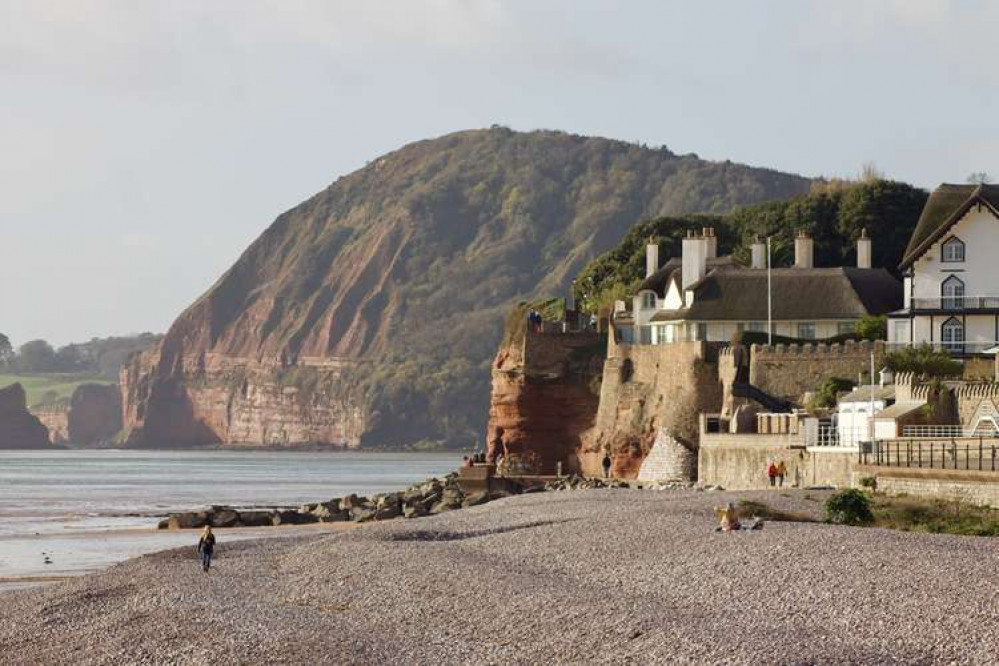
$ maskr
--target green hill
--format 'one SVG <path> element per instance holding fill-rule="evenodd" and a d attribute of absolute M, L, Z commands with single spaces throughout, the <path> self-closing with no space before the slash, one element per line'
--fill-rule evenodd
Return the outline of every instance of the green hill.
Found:
<path fill-rule="evenodd" d="M 331 405 L 351 419 L 343 441 L 402 446 L 425 439 L 467 445 L 483 437 L 488 405 L 489 364 L 499 342 L 505 311 L 518 300 L 567 293 L 571 280 L 597 255 L 614 246 L 637 220 L 691 212 L 723 214 L 738 206 L 807 193 L 811 181 L 792 175 L 617 141 L 548 131 L 524 133 L 498 128 L 462 132 L 414 143 L 375 160 L 277 218 L 205 295 L 178 318 L 156 353 L 133 367 L 126 411 L 140 416 L 127 425 L 145 445 L 237 441 L 249 419 L 262 419 L 254 388 L 295 383 L 307 391 L 311 411 Z M 259 364 L 277 359 L 286 366 L 343 360 L 346 374 L 263 369 Z M 289 437 L 325 439 L 332 426 L 320 431 L 299 417 Z"/>

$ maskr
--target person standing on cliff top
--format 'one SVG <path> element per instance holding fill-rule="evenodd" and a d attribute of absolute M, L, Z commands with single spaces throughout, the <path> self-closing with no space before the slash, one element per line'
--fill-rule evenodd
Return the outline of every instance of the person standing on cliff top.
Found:
<path fill-rule="evenodd" d="M 198 552 L 201 558 L 201 565 L 204 572 L 208 572 L 210 567 L 216 540 L 210 526 L 206 525 L 199 541 L 198 546 Z"/>
<path fill-rule="evenodd" d="M 603 472 L 603 476 L 605 479 L 610 477 L 610 470 L 612 465 L 612 461 L 610 456 L 608 452 L 605 452 L 602 462 Z"/>

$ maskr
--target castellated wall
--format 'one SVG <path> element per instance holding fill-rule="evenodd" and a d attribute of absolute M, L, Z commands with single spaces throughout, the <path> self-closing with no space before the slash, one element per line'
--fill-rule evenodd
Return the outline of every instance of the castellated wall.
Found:
<path fill-rule="evenodd" d="M 702 412 L 718 412 L 722 405 L 723 392 L 718 370 L 718 345 L 704 342 L 686 342 L 655 346 L 616 344 L 609 344 L 609 357 L 605 362 L 596 422 L 592 430 L 586 434 L 579 461 L 585 474 L 598 474 L 604 449 L 611 450 L 614 475 L 635 478 L 661 427 L 684 445 L 696 450 L 698 434 L 698 415 Z"/>
<path fill-rule="evenodd" d="M 881 342 L 848 342 L 841 344 L 752 345 L 749 357 L 749 382 L 766 393 L 797 403 L 805 392 L 813 391 L 826 379 L 835 377 L 857 381 L 859 373 L 869 374 L 871 351 L 874 350 L 875 372 L 883 366 L 885 355 L 885 345 Z"/>

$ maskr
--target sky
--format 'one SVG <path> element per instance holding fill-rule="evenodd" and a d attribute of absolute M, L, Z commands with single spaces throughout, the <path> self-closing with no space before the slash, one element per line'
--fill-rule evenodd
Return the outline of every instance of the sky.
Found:
<path fill-rule="evenodd" d="M 58 344 L 143 331 L 161 332 L 220 276 L 277 215 L 367 162 L 410 141 L 497 123 L 519 130 L 552 129 L 622 139 L 813 176 L 851 176 L 872 162 L 887 176 L 928 188 L 984 171 L 999 179 L 999 2 L 927 0 L 592 1 L 588 0 L 253 0 L 225 1 L 0 0 L 0 328 L 16 345 L 37 337 Z"/>

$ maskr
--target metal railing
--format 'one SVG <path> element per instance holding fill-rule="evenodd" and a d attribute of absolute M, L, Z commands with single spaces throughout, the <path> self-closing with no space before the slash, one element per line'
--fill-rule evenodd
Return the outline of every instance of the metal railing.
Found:
<path fill-rule="evenodd" d="M 870 439 L 869 427 L 859 426 L 843 428 L 837 425 L 825 424 L 820 424 L 814 433 L 806 433 L 805 444 L 810 447 L 858 447 L 861 443 Z"/>
<path fill-rule="evenodd" d="M 963 427 L 959 425 L 907 425 L 902 427 L 902 438 L 936 438 L 934 439 L 960 438 L 968 436 Z"/>
<path fill-rule="evenodd" d="M 858 454 L 858 463 L 865 465 L 906 468 L 999 472 L 999 444 L 994 439 L 986 443 L 983 438 L 959 440 L 955 438 L 949 441 L 891 440 L 879 440 L 862 444 Z"/>
<path fill-rule="evenodd" d="M 947 296 L 936 298 L 911 298 L 911 309 L 915 311 L 921 310 L 944 311 L 949 311 L 953 310 L 960 311 L 993 310 L 999 309 L 999 297 L 993 296 Z"/>

